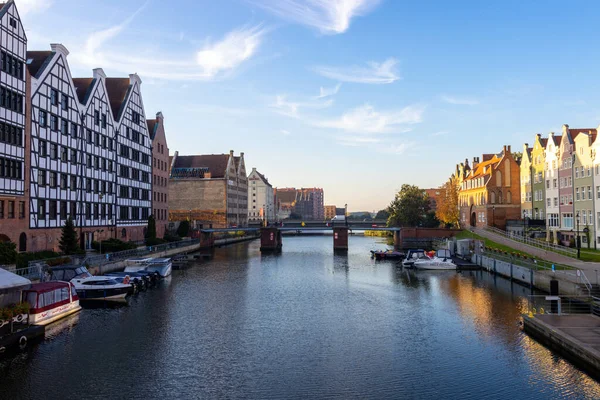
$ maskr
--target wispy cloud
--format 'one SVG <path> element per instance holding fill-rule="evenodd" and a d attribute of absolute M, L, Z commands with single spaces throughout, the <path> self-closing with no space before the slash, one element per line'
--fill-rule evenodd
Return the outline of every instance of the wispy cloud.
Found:
<path fill-rule="evenodd" d="M 261 0 L 251 0 L 252 3 L 261 7 L 286 20 L 318 29 L 322 34 L 339 34 L 345 32 L 350 26 L 351 20 L 355 17 L 365 15 L 377 6 L 381 0 Z"/>
<path fill-rule="evenodd" d="M 458 97 L 444 94 L 440 96 L 441 100 L 447 103 L 457 105 L 475 105 L 479 104 L 479 100 L 469 97 Z"/>
<path fill-rule="evenodd" d="M 74 52 L 73 57 L 75 61 L 89 67 L 95 67 L 100 66 L 128 73 L 135 71 L 143 77 L 170 80 L 214 80 L 228 76 L 254 56 L 257 52 L 268 30 L 261 24 L 253 26 L 245 26 L 232 30 L 221 39 L 216 41 L 207 40 L 203 47 L 198 51 L 190 50 L 190 54 L 173 57 L 166 56 L 161 58 L 147 56 L 137 56 L 130 52 L 116 51 L 111 48 L 110 42 L 117 38 L 146 6 L 146 3 L 121 23 L 92 33 L 88 36 L 82 50 Z M 182 61 L 170 61 L 173 59 Z"/>
<path fill-rule="evenodd" d="M 290 131 L 283 129 L 279 131 L 281 132 L 280 133 L 286 136 L 290 135 L 291 133 Z"/>
<path fill-rule="evenodd" d="M 54 0 L 18 0 L 17 3 L 18 11 L 21 17 L 31 13 L 35 13 L 44 11 L 49 8 L 52 4 Z"/>
<path fill-rule="evenodd" d="M 230 116 L 242 117 L 246 117 L 252 115 L 256 115 L 256 110 L 247 109 L 243 108 L 232 107 L 210 104 L 191 104 L 183 107 L 184 110 L 190 112 L 200 114 L 209 114 L 213 115 L 216 114 Z"/>
<path fill-rule="evenodd" d="M 328 88 L 320 87 L 320 94 L 316 97 L 317 99 L 332 96 L 338 93 L 341 86 L 341 83 L 337 84 L 334 88 Z"/>
<path fill-rule="evenodd" d="M 421 122 L 425 107 L 421 105 L 412 105 L 398 110 L 378 111 L 369 104 L 366 104 L 348 111 L 336 119 L 316 122 L 316 125 L 321 127 L 338 129 L 353 133 L 364 134 L 375 134 L 401 132 L 406 132 L 411 130 L 410 125 L 416 124 Z"/>
<path fill-rule="evenodd" d="M 389 58 L 382 63 L 374 62 L 368 62 L 366 66 L 335 67 L 327 66 L 319 66 L 312 69 L 322 76 L 344 82 L 362 83 L 371 84 L 389 84 L 394 82 L 400 78 L 397 67 L 398 61 L 394 58 Z"/>
<path fill-rule="evenodd" d="M 377 150 L 381 153 L 399 155 L 404 153 L 415 146 L 415 142 L 403 142 L 405 143 L 387 145 L 385 146 L 378 146 Z"/>
<path fill-rule="evenodd" d="M 366 144 L 380 143 L 380 139 L 374 137 L 354 136 L 341 136 L 336 139 L 341 145 L 351 147 L 358 147 L 363 146 Z"/>
<path fill-rule="evenodd" d="M 447 135 L 450 132 L 448 131 L 437 131 L 439 132 L 435 132 L 430 135 L 430 136 L 434 137 Z"/>
<path fill-rule="evenodd" d="M 333 99 L 324 100 L 316 101 L 308 101 L 302 102 L 292 101 L 288 100 L 287 95 L 277 95 L 274 103 L 270 104 L 270 108 L 276 112 L 282 115 L 295 118 L 300 118 L 299 112 L 301 108 L 316 109 L 323 109 L 329 107 L 333 104 Z"/>

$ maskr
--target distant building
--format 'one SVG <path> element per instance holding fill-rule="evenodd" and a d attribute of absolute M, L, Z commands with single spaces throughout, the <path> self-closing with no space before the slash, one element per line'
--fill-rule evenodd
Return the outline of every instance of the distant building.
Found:
<path fill-rule="evenodd" d="M 434 188 L 430 189 L 424 189 L 427 194 L 430 201 L 430 211 L 435 212 L 437 209 L 437 204 L 440 194 L 440 189 L 438 188 Z"/>
<path fill-rule="evenodd" d="M 169 183 L 169 220 L 174 221 L 190 220 L 198 227 L 220 227 L 243 226 L 247 225 L 248 211 L 248 188 L 243 151 L 238 158 L 231 149 L 230 154 L 220 154 L 181 156 L 176 152 L 172 159 Z"/>
<path fill-rule="evenodd" d="M 248 222 L 273 222 L 276 220 L 275 215 L 276 211 L 275 210 L 274 191 L 272 186 L 266 177 L 253 168 L 248 177 Z"/>
<path fill-rule="evenodd" d="M 329 220 L 335 217 L 336 215 L 336 206 L 334 205 L 325 205 L 324 208 L 324 218 L 325 220 Z"/>
<path fill-rule="evenodd" d="M 157 112 L 156 119 L 148 119 L 147 122 L 149 134 L 152 141 L 152 151 L 153 161 L 152 168 L 153 173 L 152 200 L 152 213 L 156 222 L 156 229 L 157 237 L 163 238 L 168 222 L 168 194 L 169 172 L 170 168 L 169 161 L 169 150 L 167 144 L 164 126 L 164 118 L 161 112 Z"/>
<path fill-rule="evenodd" d="M 278 219 L 284 219 L 289 218 L 293 214 L 301 219 L 306 220 L 323 221 L 325 216 L 324 207 L 324 193 L 322 188 L 303 188 L 299 189 L 293 188 L 281 188 L 276 190 L 276 195 L 278 211 Z"/>

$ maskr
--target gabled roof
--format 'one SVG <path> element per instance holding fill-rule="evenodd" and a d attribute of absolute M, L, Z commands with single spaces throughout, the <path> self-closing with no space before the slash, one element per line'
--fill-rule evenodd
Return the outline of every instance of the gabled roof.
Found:
<path fill-rule="evenodd" d="M 148 133 L 149 131 L 150 139 L 153 140 L 154 140 L 156 133 L 159 124 L 158 124 L 156 119 L 147 119 Z"/>
<path fill-rule="evenodd" d="M 45 68 L 50 62 L 54 53 L 53 51 L 27 51 L 26 55 L 27 67 L 29 72 L 33 77 L 38 78 L 41 74 Z"/>
<path fill-rule="evenodd" d="M 548 138 L 541 138 L 540 141 L 541 146 L 544 148 L 546 148 L 548 142 Z"/>
<path fill-rule="evenodd" d="M 256 173 L 263 182 L 265 182 L 265 183 L 270 185 L 270 183 L 269 183 L 267 178 L 262 174 L 259 172 L 255 170 L 255 171 L 252 172 L 256 172 Z"/>
<path fill-rule="evenodd" d="M 211 154 L 208 155 L 177 156 L 173 168 L 208 168 L 212 178 L 224 178 L 226 173 L 227 166 L 230 154 Z"/>
<path fill-rule="evenodd" d="M 109 100 L 110 105 L 115 121 L 120 121 L 122 110 L 125 104 L 130 87 L 130 78 L 106 78 L 105 83 Z"/>
<path fill-rule="evenodd" d="M 549 139 L 552 139 L 553 144 L 556 146 L 560 146 L 562 140 L 562 136 L 560 135 L 551 135 L 550 134 Z"/>
<path fill-rule="evenodd" d="M 501 157 L 498 157 L 498 155 L 493 155 L 492 159 L 482 162 L 478 163 L 474 170 L 473 169 L 469 175 L 464 179 L 467 180 L 478 178 L 487 175 L 491 175 L 491 170 L 492 172 L 493 167 L 501 161 Z"/>
<path fill-rule="evenodd" d="M 72 78 L 76 91 L 76 93 L 80 103 L 85 105 L 88 99 L 91 94 L 95 79 L 93 78 Z"/>

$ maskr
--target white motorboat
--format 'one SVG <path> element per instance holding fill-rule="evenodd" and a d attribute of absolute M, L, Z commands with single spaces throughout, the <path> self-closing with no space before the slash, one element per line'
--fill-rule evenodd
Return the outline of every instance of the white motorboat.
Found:
<path fill-rule="evenodd" d="M 172 262 L 170 258 L 155 258 L 151 260 L 146 264 L 146 271 L 151 272 L 156 272 L 163 278 L 164 278 L 170 275 L 172 271 Z"/>
<path fill-rule="evenodd" d="M 424 270 L 456 270 L 456 266 L 451 259 L 449 251 L 445 249 L 442 249 L 437 251 L 433 257 L 428 257 L 425 259 L 420 259 L 414 262 L 414 268 Z"/>
<path fill-rule="evenodd" d="M 80 278 L 75 278 L 71 280 L 74 285 L 80 300 L 123 300 L 129 293 L 133 292 L 133 288 L 129 281 L 128 276 L 121 284 L 111 277 L 101 276 L 96 277 Z"/>
<path fill-rule="evenodd" d="M 147 265 L 149 262 L 153 260 L 153 258 L 149 257 L 142 257 L 138 258 L 135 258 L 126 260 L 126 262 L 127 266 L 125 267 L 124 272 L 131 272 L 146 271 Z"/>

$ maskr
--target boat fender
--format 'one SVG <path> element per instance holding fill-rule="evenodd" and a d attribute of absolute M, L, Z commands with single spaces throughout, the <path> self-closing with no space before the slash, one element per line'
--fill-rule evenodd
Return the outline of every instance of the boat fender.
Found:
<path fill-rule="evenodd" d="M 127 275 L 126 275 L 123 280 L 123 284 L 129 284 L 130 280 L 130 277 Z"/>
<path fill-rule="evenodd" d="M 4 346 L 1 346 L 0 349 L 0 354 L 4 353 L 6 349 Z"/>
<path fill-rule="evenodd" d="M 21 347 L 25 347 L 27 344 L 27 337 L 25 336 L 21 336 L 19 339 L 19 344 Z"/>

